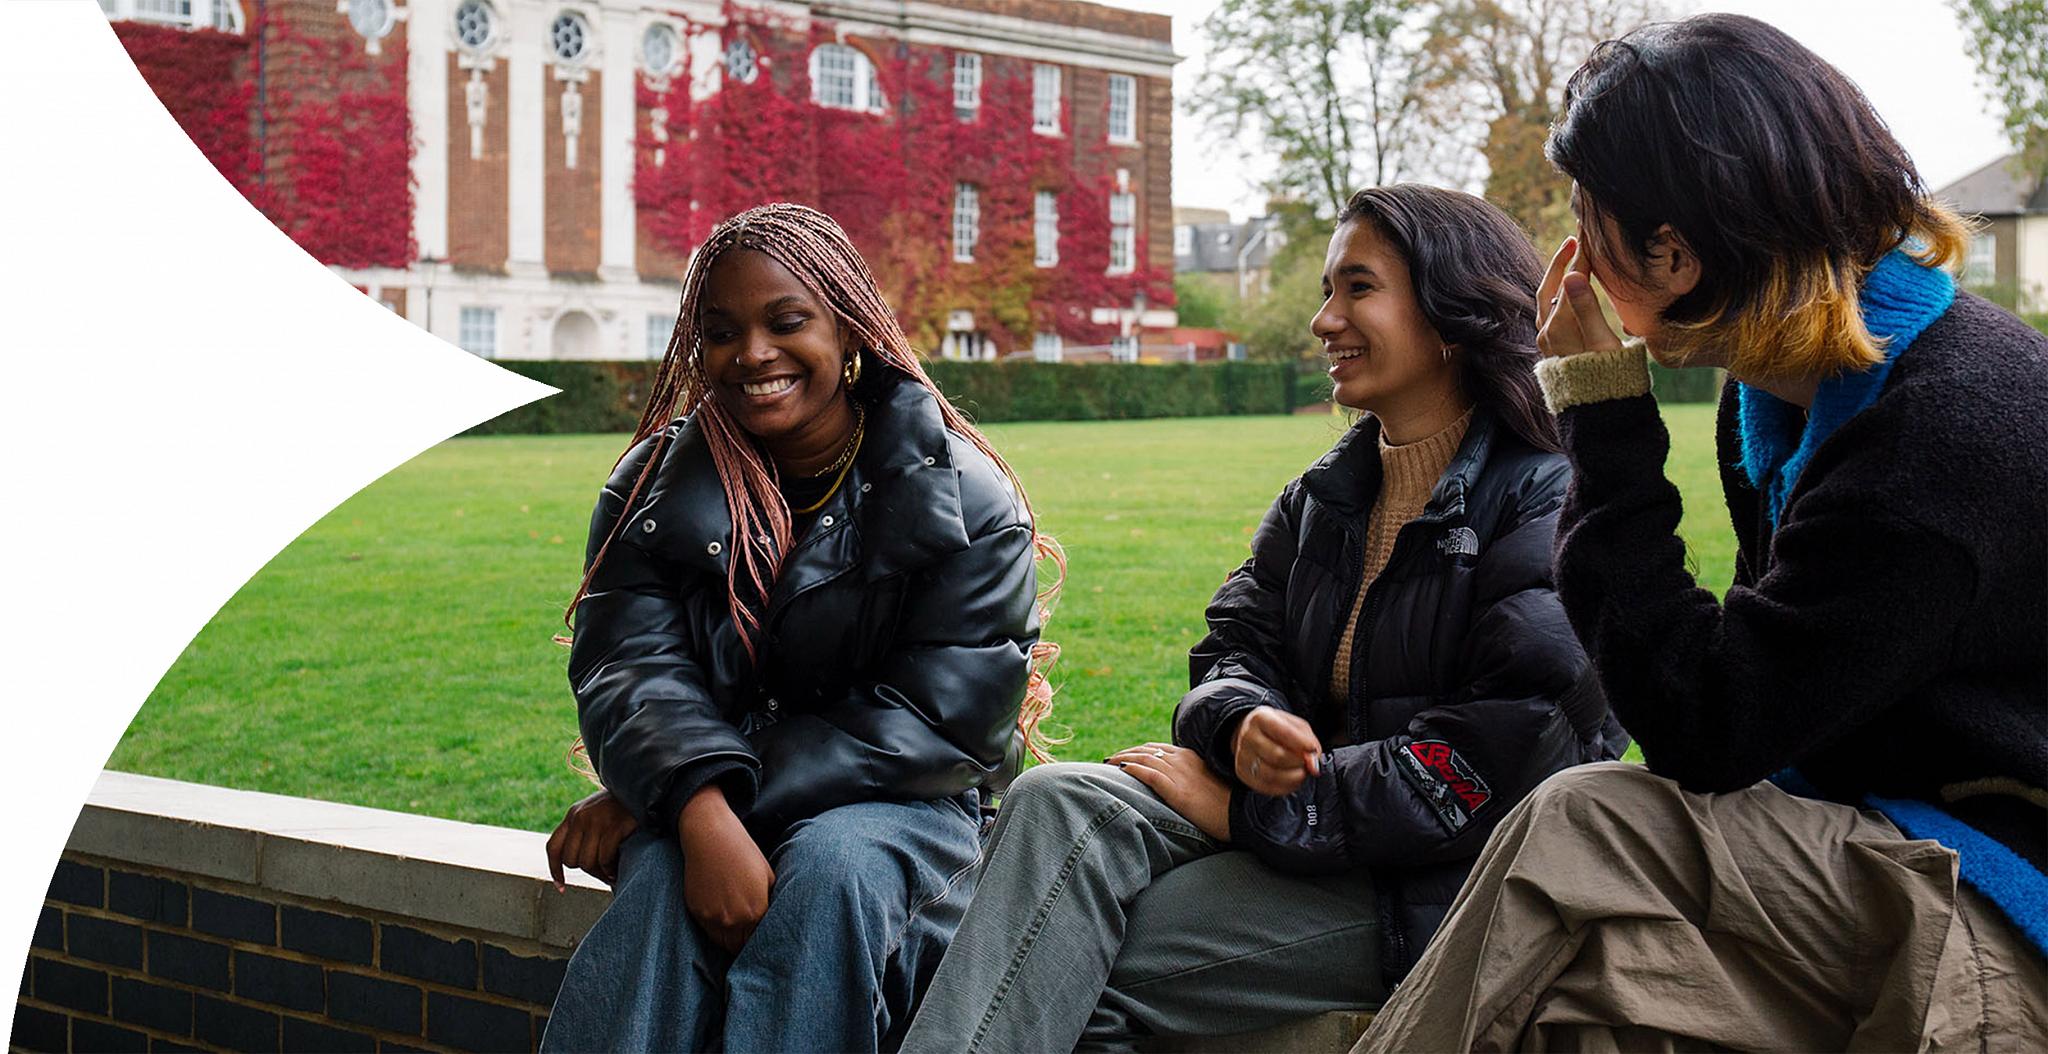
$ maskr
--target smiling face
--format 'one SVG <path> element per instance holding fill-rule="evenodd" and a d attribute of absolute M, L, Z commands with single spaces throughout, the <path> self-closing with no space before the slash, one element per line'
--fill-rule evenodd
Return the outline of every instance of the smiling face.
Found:
<path fill-rule="evenodd" d="M 837 318 L 787 267 L 762 252 L 737 248 L 719 257 L 704 278 L 699 325 L 703 370 L 711 394 L 741 428 L 758 439 L 779 462 L 802 460 L 814 449 L 834 448 L 851 426 L 851 412 L 842 393 L 842 373 L 850 348 Z"/>
<path fill-rule="evenodd" d="M 1321 340 L 1334 387 L 1334 399 L 1343 406 L 1374 412 L 1392 431 L 1398 422 L 1431 412 L 1457 396 L 1458 383 L 1455 366 L 1445 357 L 1443 341 L 1423 313 L 1413 288 L 1408 265 L 1369 220 L 1353 220 L 1340 225 L 1332 236 L 1323 273 L 1324 304 L 1311 321 L 1312 332 Z"/>

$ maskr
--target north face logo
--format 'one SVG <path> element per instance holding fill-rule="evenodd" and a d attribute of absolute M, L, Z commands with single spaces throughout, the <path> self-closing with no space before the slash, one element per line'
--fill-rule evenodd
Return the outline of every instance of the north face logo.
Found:
<path fill-rule="evenodd" d="M 1461 526 L 1447 531 L 1437 544 L 1440 552 L 1447 556 L 1457 556 L 1476 557 L 1479 552 L 1479 541 L 1476 532 L 1470 528 Z"/>

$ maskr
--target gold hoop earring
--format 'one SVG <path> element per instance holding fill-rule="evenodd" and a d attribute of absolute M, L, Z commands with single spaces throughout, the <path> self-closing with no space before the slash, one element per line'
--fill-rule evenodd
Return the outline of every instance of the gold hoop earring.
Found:
<path fill-rule="evenodd" d="M 846 387 L 850 388 L 857 383 L 861 375 L 861 353 L 857 351 L 848 357 L 843 368 L 843 380 Z"/>

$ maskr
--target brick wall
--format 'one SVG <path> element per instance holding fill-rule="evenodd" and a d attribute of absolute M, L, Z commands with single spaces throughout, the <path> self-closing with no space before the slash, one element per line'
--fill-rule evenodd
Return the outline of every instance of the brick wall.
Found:
<path fill-rule="evenodd" d="M 446 57 L 449 109 L 447 121 L 448 207 L 448 257 L 451 263 L 465 268 L 502 272 L 509 255 L 509 77 L 506 62 L 500 61 L 481 77 L 488 93 L 480 156 L 472 160 L 466 89 L 471 71 L 461 68 L 459 56 L 451 51 Z"/>
<path fill-rule="evenodd" d="M 575 168 L 569 168 L 561 101 L 565 85 L 557 80 L 552 68 L 536 74 L 543 77 L 544 144 L 544 259 L 551 274 L 595 275 L 600 263 L 601 177 L 600 146 L 604 132 L 602 121 L 602 73 L 592 70 L 578 89 L 582 104 Z M 629 182 L 630 172 L 611 177 Z"/>
<path fill-rule="evenodd" d="M 302 803 L 325 815 L 312 831 L 280 832 L 194 818 L 186 808 L 170 816 L 90 804 L 54 876 L 35 931 L 14 1020 L 12 1046 L 33 1051 L 142 1050 L 534 1050 L 573 945 L 606 899 L 600 888 L 581 882 L 566 896 L 544 889 L 539 866 L 510 873 L 488 858 L 539 860 L 539 835 L 386 813 L 324 803 Z M 382 825 L 420 842 L 421 856 L 401 861 L 409 876 L 378 875 L 400 861 L 391 844 L 369 848 L 312 832 L 348 830 Z M 236 870 L 236 834 L 249 836 L 258 866 L 248 882 L 205 873 Z M 250 793 L 202 787 L 197 798 L 233 801 Z M 276 796 L 257 795 L 277 828 L 297 825 L 269 804 Z M 534 912 L 521 912 L 520 885 L 532 886 Z M 548 897 L 570 911 L 547 921 Z M 448 860 L 450 842 L 478 860 Z M 337 824 L 334 809 L 363 814 Z M 195 785 L 152 779 L 177 791 Z M 145 779 L 108 773 L 117 782 Z M 188 866 L 163 866 L 181 856 Z"/>

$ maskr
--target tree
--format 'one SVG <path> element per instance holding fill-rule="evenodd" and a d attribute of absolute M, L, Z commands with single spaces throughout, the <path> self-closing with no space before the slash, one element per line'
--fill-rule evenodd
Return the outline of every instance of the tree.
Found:
<path fill-rule="evenodd" d="M 1992 100 L 2002 110 L 2004 126 L 2026 172 L 2048 179 L 2048 4 L 2041 0 L 1951 0 L 1966 33 L 1971 38 L 1981 77 Z"/>
<path fill-rule="evenodd" d="M 1570 233 L 1569 182 L 1552 167 L 1542 152 L 1551 122 L 1561 109 L 1565 82 L 1596 45 L 1666 14 L 1661 0 L 1443 0 L 1424 43 L 1430 90 L 1457 101 L 1439 109 L 1465 125 L 1449 133 L 1453 139 L 1476 140 L 1487 165 L 1485 196 L 1516 219 L 1545 248 Z"/>
<path fill-rule="evenodd" d="M 1310 321 L 1321 305 L 1320 278 L 1331 231 L 1329 219 L 1308 203 L 1276 202 L 1270 207 L 1280 222 L 1275 234 L 1280 245 L 1267 258 L 1267 275 L 1263 292 L 1231 305 L 1225 312 L 1226 327 L 1242 335 L 1249 357 L 1264 361 L 1293 361 L 1313 354 L 1317 343 L 1310 330 Z"/>
<path fill-rule="evenodd" d="M 1276 160 L 1276 173 L 1266 188 L 1274 194 L 1313 202 L 1318 212 L 1332 216 L 1353 190 L 1408 175 L 1423 155 L 1426 99 L 1418 48 L 1428 9 L 1422 0 L 1225 0 L 1199 27 L 1212 46 L 1188 108 L 1192 114 L 1228 131 L 1248 149 L 1264 148 Z"/>
<path fill-rule="evenodd" d="M 1174 286 L 1179 324 L 1186 327 L 1215 328 L 1221 325 L 1226 306 L 1226 298 L 1213 282 L 1204 280 L 1211 276 L 1184 273 L 1177 273 L 1174 279 Z"/>

